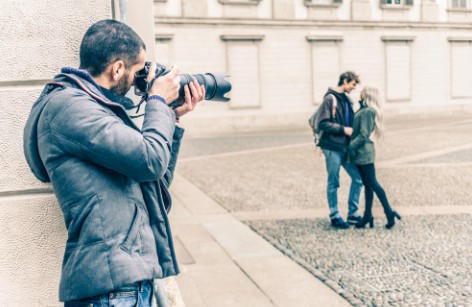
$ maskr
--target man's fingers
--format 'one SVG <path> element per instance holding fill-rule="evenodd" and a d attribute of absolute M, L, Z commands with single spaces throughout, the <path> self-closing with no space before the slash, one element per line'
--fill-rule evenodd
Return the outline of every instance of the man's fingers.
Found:
<path fill-rule="evenodd" d="M 204 85 L 200 85 L 200 86 L 202 93 L 202 100 L 206 99 L 205 98 L 206 92 Z"/>
<path fill-rule="evenodd" d="M 192 81 L 191 83 L 191 87 L 193 95 L 194 96 L 197 98 L 201 98 L 201 90 L 197 81 Z"/>
<path fill-rule="evenodd" d="M 188 85 L 185 85 L 184 87 L 185 99 L 185 103 L 189 103 L 191 100 L 191 96 L 190 91 Z"/>
<path fill-rule="evenodd" d="M 193 97 L 192 97 L 194 100 L 197 95 L 198 97 L 198 92 L 195 86 L 194 82 L 190 82 L 189 85 L 191 92 Z"/>
<path fill-rule="evenodd" d="M 179 72 L 179 70 L 178 66 L 174 65 L 170 71 L 167 75 L 168 76 L 171 78 L 173 78 L 177 76 L 178 76 Z"/>

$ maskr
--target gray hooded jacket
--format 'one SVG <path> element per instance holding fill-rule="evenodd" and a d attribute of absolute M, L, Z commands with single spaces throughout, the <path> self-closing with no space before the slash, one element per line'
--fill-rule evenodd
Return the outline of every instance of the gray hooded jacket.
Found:
<path fill-rule="evenodd" d="M 79 74 L 61 73 L 55 77 L 54 82 L 46 86 L 41 95 L 34 104 L 24 130 L 24 150 L 26 159 L 34 175 L 43 182 L 51 182 L 63 213 L 68 235 L 62 267 L 59 295 L 60 301 L 70 301 L 108 293 L 120 287 L 139 281 L 179 274 L 166 209 L 170 207 L 171 200 L 168 188 L 172 180 L 183 130 L 175 126 L 175 114 L 170 108 L 157 100 L 150 100 L 147 104 L 142 130 L 138 129 L 129 118 L 122 106 L 108 99 L 93 81 Z"/>

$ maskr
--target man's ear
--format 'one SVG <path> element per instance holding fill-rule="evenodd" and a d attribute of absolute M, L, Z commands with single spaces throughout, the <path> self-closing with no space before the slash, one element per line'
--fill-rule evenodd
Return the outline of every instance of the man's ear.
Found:
<path fill-rule="evenodd" d="M 111 76 L 112 80 L 116 82 L 124 75 L 125 67 L 124 62 L 121 60 L 119 60 L 111 64 Z"/>

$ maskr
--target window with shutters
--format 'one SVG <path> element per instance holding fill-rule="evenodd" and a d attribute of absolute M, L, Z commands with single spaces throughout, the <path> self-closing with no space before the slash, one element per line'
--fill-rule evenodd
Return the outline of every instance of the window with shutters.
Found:
<path fill-rule="evenodd" d="M 312 6 L 339 6 L 342 4 L 343 0 L 305 0 L 305 5 L 309 7 Z"/>
<path fill-rule="evenodd" d="M 381 38 L 385 45 L 385 67 L 386 79 L 385 77 L 386 85 L 386 98 L 388 102 L 399 101 L 407 101 L 411 100 L 411 84 L 412 80 L 411 75 L 411 45 L 416 38 L 412 36 L 382 36 Z"/>
<path fill-rule="evenodd" d="M 469 1 L 467 0 L 450 0 L 450 8 L 455 9 L 468 9 L 470 6 Z"/>
<path fill-rule="evenodd" d="M 260 81 L 259 45 L 265 35 L 221 35 L 220 39 L 226 43 L 226 55 L 228 71 L 230 73 L 232 86 L 231 95 L 231 102 L 227 105 L 233 109 L 261 108 Z"/>
<path fill-rule="evenodd" d="M 413 0 L 380 0 L 380 4 L 382 8 L 390 8 L 394 7 L 403 8 L 408 8 L 413 6 Z"/>

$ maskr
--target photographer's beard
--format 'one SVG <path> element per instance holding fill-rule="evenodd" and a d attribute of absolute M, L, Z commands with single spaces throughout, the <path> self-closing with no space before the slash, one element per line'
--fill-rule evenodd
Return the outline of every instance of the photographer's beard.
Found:
<path fill-rule="evenodd" d="M 114 91 L 116 93 L 122 96 L 125 96 L 128 91 L 130 90 L 131 86 L 130 82 L 129 81 L 129 76 L 130 74 L 128 70 L 125 70 L 125 71 L 122 77 L 121 77 L 116 85 L 111 87 L 110 90 Z"/>

